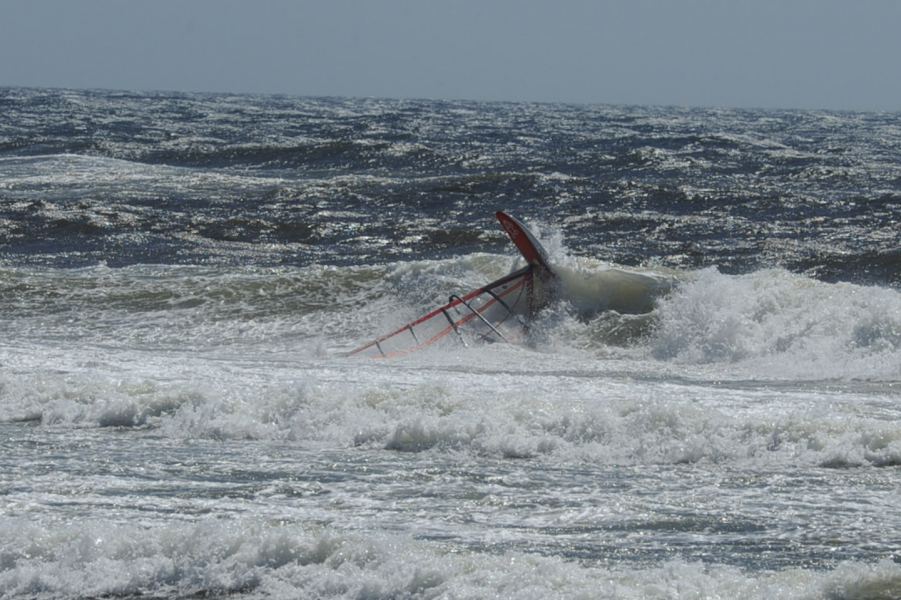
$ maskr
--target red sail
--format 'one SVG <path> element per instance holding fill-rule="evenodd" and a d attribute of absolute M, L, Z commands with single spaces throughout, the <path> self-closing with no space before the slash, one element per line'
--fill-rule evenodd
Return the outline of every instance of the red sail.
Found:
<path fill-rule="evenodd" d="M 527 266 L 485 286 L 472 291 L 463 296 L 452 295 L 448 303 L 388 334 L 378 338 L 348 353 L 375 358 L 390 358 L 404 355 L 433 345 L 446 338 L 455 343 L 466 345 L 472 341 L 509 341 L 521 339 L 526 331 L 522 315 L 527 315 L 530 309 L 530 290 L 532 283 L 532 266 Z"/>

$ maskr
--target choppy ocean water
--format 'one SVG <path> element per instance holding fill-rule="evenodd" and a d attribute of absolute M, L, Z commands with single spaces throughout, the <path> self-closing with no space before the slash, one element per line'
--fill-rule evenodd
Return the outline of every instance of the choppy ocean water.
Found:
<path fill-rule="evenodd" d="M 0 588 L 2 597 L 551 598 L 897 598 L 901 591 L 901 114 L 299 98 L 5 88 L 0 90 Z M 396 361 L 347 358 L 345 351 L 515 267 L 517 253 L 492 217 L 501 208 L 521 218 L 538 234 L 567 283 L 566 295 L 537 316 L 528 345 L 440 346 Z M 650 298 L 631 290 L 626 271 L 668 282 L 666 293 Z"/>

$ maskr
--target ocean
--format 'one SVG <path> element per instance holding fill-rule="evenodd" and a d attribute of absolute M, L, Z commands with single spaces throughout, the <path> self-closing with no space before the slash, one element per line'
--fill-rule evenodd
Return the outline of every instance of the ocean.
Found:
<path fill-rule="evenodd" d="M 751 110 L 0 88 L 0 598 L 788 598 L 901 599 L 901 113 Z M 442 344 L 390 361 L 348 356 L 348 351 L 524 264 L 493 215 L 501 209 L 519 218 L 536 234 L 567 283 L 565 292 L 534 316 L 525 343 Z"/>

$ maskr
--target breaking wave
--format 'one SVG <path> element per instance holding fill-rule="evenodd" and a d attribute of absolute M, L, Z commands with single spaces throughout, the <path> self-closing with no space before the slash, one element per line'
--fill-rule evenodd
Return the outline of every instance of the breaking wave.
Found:
<path fill-rule="evenodd" d="M 726 276 L 711 268 L 691 275 L 659 304 L 658 324 L 650 340 L 652 355 L 659 359 L 678 363 L 735 365 L 740 371 L 752 372 L 759 377 L 798 379 L 901 379 L 901 292 L 890 288 L 821 282 L 782 270 L 766 270 L 739 276 Z"/>
<path fill-rule="evenodd" d="M 298 373 L 295 353 L 223 360 L 178 354 L 165 359 L 146 359 L 141 368 L 131 364 L 128 377 L 121 375 L 122 366 L 144 359 L 139 353 L 117 358 L 100 352 L 55 360 L 56 372 L 21 363 L 17 366 L 38 371 L 32 375 L 5 374 L 0 382 L 0 421 L 33 421 L 48 427 L 109 427 L 149 429 L 173 439 L 281 440 L 316 447 L 369 448 L 408 452 L 462 453 L 503 459 L 534 458 L 554 463 L 575 461 L 596 464 L 678 464 L 703 462 L 765 466 L 809 464 L 822 467 L 901 464 L 901 427 L 882 413 L 892 398 L 891 387 L 832 390 L 827 386 L 799 397 L 790 408 L 780 403 L 786 389 L 742 384 L 707 385 L 636 379 L 627 372 L 618 376 L 615 362 L 602 367 L 586 359 L 561 361 L 521 348 L 493 346 L 452 354 L 422 355 L 404 365 L 362 364 L 355 359 L 308 358 Z"/>
<path fill-rule="evenodd" d="M 846 561 L 830 572 L 791 568 L 777 572 L 750 573 L 734 567 L 673 560 L 647 568 L 610 567 L 507 551 L 494 554 L 453 552 L 399 535 L 333 533 L 286 524 L 276 524 L 241 518 L 224 527 L 215 522 L 147 527 L 90 521 L 50 529 L 18 519 L 0 518 L 0 594 L 7 598 L 104 597 L 196 597 L 227 596 L 262 598 L 312 597 L 321 598 L 482 598 L 490 596 L 532 599 L 587 597 L 650 599 L 681 597 L 797 598 L 828 597 L 856 600 L 897 597 L 901 592 L 901 566 L 888 560 L 873 564 Z"/>

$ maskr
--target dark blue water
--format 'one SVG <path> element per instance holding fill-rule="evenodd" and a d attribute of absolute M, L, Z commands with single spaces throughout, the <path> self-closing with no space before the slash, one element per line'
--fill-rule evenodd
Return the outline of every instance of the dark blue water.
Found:
<path fill-rule="evenodd" d="M 216 262 L 290 265 L 379 263 L 504 249 L 506 241 L 492 222 L 497 208 L 558 226 L 572 252 L 628 265 L 655 264 L 684 269 L 714 265 L 733 274 L 777 265 L 824 280 L 900 284 L 899 217 L 901 206 L 901 114 L 410 101 L 5 89 L 0 92 L 0 169 L 0 254 L 20 263 L 59 265 Z M 102 174 L 111 168 L 124 175 L 112 183 Z"/>

